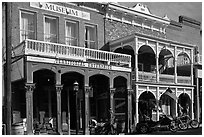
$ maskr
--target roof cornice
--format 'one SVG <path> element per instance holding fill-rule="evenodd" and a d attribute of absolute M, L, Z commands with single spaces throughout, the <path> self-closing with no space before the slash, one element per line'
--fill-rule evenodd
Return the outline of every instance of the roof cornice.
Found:
<path fill-rule="evenodd" d="M 152 14 L 148 14 L 140 12 L 135 10 L 121 5 L 114 3 L 108 3 L 108 7 L 111 8 L 119 10 L 125 12 L 136 15 L 146 18 L 150 18 L 149 19 L 158 21 L 166 24 L 170 24 L 170 20 L 169 19 L 160 17 Z"/>

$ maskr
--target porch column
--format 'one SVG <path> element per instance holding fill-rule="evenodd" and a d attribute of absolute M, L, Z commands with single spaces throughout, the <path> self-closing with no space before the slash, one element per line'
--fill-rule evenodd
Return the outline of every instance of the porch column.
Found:
<path fill-rule="evenodd" d="M 138 90 L 138 85 L 136 85 L 135 90 L 135 94 L 136 104 L 135 108 L 136 106 L 135 111 L 136 109 L 135 116 L 135 127 L 136 125 L 139 121 L 139 109 L 138 102 L 139 104 Z"/>
<path fill-rule="evenodd" d="M 194 90 L 193 89 L 191 90 L 191 107 L 189 106 L 189 113 L 192 113 L 190 114 L 192 119 L 194 119 L 194 105 L 193 105 L 194 104 Z M 191 108 L 191 109 L 190 109 Z"/>
<path fill-rule="evenodd" d="M 191 67 L 191 84 L 193 87 L 194 83 L 194 72 L 193 71 L 194 67 L 193 63 L 194 65 L 194 54 L 192 49 L 191 51 L 191 65 L 190 63 Z"/>
<path fill-rule="evenodd" d="M 199 82 L 198 74 L 197 74 L 196 79 L 196 117 L 198 122 L 200 122 L 200 101 L 199 90 L 199 85 L 200 87 Z M 199 69 L 195 70 L 198 71 L 198 70 Z M 195 72 L 197 73 L 199 72 Z"/>
<path fill-rule="evenodd" d="M 128 130 L 128 132 L 129 134 L 132 130 L 132 96 L 133 90 L 132 89 L 128 89 L 128 126 L 127 124 L 128 128 L 127 126 Z"/>
<path fill-rule="evenodd" d="M 68 111 L 68 135 L 70 135 L 70 92 L 69 94 L 70 90 L 71 89 L 67 88 L 67 102 L 68 106 L 67 104 L 68 109 L 67 107 Z"/>
<path fill-rule="evenodd" d="M 111 125 L 113 123 L 114 115 L 114 94 L 116 89 L 115 88 L 111 88 L 110 91 L 110 115 Z"/>
<path fill-rule="evenodd" d="M 27 134 L 33 134 L 33 92 L 35 88 L 35 84 L 33 83 L 27 83 L 25 84 L 26 92 L 26 116 L 27 122 L 26 120 L 27 124 Z"/>
<path fill-rule="evenodd" d="M 159 87 L 157 87 L 157 92 L 156 90 L 157 96 L 156 103 L 157 107 L 156 105 L 157 108 L 156 113 L 156 120 L 159 121 L 159 104 L 160 96 Z"/>
<path fill-rule="evenodd" d="M 156 81 L 158 84 L 159 80 L 159 54 L 158 51 L 159 53 L 158 48 L 159 43 L 157 41 L 156 46 Z"/>
<path fill-rule="evenodd" d="M 178 99 L 176 99 L 175 102 L 176 102 L 175 107 L 175 112 L 176 116 L 175 114 L 176 118 L 178 115 Z M 175 94 L 177 98 L 177 88 L 175 88 Z"/>
<path fill-rule="evenodd" d="M 61 119 L 61 91 L 63 87 L 63 85 L 56 85 L 57 100 L 57 132 L 60 134 L 62 134 Z"/>
<path fill-rule="evenodd" d="M 84 126 L 85 130 L 85 135 L 89 135 L 90 134 L 89 131 L 89 114 L 90 116 L 89 111 L 89 99 L 90 87 L 89 86 L 85 86 L 85 128 Z"/>
<path fill-rule="evenodd" d="M 135 37 L 135 81 L 138 81 L 138 39 L 139 38 Z"/>
<path fill-rule="evenodd" d="M 177 47 L 175 45 L 174 50 L 174 81 L 176 85 L 177 83 Z"/>

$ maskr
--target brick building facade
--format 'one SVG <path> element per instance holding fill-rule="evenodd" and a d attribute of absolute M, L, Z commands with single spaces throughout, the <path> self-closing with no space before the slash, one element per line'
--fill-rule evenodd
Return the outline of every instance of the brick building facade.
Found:
<path fill-rule="evenodd" d="M 18 122 L 25 118 L 27 122 L 27 134 L 34 134 L 36 129 L 36 122 L 41 126 L 49 121 L 49 118 L 54 119 L 54 128 L 60 134 L 70 134 L 72 130 L 82 130 L 84 134 L 89 134 L 89 123 L 90 119 L 103 120 L 108 120 L 118 119 L 120 125 L 125 125 L 125 128 L 120 132 L 132 132 L 137 123 L 143 120 L 143 116 L 147 115 L 154 120 L 159 120 L 159 115 L 163 112 L 172 116 L 179 116 L 179 104 L 183 107 L 188 107 L 188 113 L 192 118 L 197 117 L 195 110 L 196 106 L 195 101 L 194 80 L 195 47 L 201 44 L 200 36 L 198 32 L 200 23 L 194 20 L 184 17 L 180 17 L 180 22 L 171 21 L 167 16 L 161 17 L 153 15 L 145 5 L 139 3 L 131 8 L 126 7 L 115 3 L 74 2 L 70 3 L 64 2 L 51 3 L 45 2 L 31 2 L 27 3 L 13 2 L 10 10 L 12 14 L 11 26 L 12 60 L 12 109 L 15 115 L 13 123 Z M 6 36 L 3 34 L 3 45 L 5 48 L 5 41 Z M 3 10 L 3 20 L 7 12 Z M 3 21 L 3 28 L 7 27 Z M 75 87 L 74 83 L 78 83 L 78 87 Z"/>

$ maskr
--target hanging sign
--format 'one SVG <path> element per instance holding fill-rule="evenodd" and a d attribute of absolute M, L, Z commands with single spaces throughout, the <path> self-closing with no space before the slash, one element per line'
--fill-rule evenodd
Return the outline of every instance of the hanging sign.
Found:
<path fill-rule="evenodd" d="M 42 2 L 30 2 L 30 6 L 36 8 L 45 10 L 50 11 L 57 13 L 58 13 L 62 14 L 76 17 L 88 20 L 90 20 L 90 13 L 74 9 L 63 6 L 58 5 L 50 3 Z"/>

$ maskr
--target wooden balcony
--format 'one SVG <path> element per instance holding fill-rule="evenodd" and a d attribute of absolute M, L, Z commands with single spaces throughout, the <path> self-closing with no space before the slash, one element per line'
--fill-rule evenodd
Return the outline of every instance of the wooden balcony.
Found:
<path fill-rule="evenodd" d="M 157 83 L 156 82 L 156 73 L 147 72 L 139 71 L 138 72 L 138 81 L 143 82 Z M 175 76 L 173 75 L 163 74 L 159 74 L 159 83 L 174 84 L 175 82 Z M 177 84 L 190 85 L 191 85 L 191 77 L 189 76 L 177 76 Z M 135 73 L 131 73 L 133 74 L 133 80 L 135 76 Z"/>
<path fill-rule="evenodd" d="M 177 83 L 180 84 L 188 85 L 191 84 L 191 77 L 189 76 L 177 76 Z"/>
<path fill-rule="evenodd" d="M 148 82 L 152 82 L 155 83 L 156 81 L 156 74 L 154 73 L 148 72 L 138 71 L 138 81 Z"/>
<path fill-rule="evenodd" d="M 28 56 L 34 56 L 50 58 L 67 60 L 71 60 L 85 62 L 89 62 L 102 63 L 108 65 L 116 66 L 124 68 L 131 68 L 131 56 L 129 55 L 111 52 L 99 50 L 91 49 L 86 48 L 82 47 L 71 46 L 63 44 L 53 43 L 41 41 L 26 39 L 28 40 L 25 40 L 17 46 L 14 49 L 15 56 L 27 55 Z"/>

